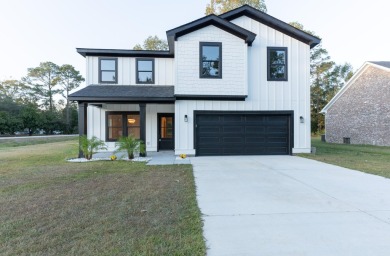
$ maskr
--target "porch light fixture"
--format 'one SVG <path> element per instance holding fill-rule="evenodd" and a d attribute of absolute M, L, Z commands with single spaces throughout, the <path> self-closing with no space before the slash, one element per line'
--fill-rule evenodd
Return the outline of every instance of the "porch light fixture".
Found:
<path fill-rule="evenodd" d="M 134 119 L 133 119 L 129 118 L 128 121 L 129 124 L 133 124 L 137 121 Z"/>
<path fill-rule="evenodd" d="M 300 116 L 300 123 L 304 123 L 304 117 L 302 116 Z"/>
<path fill-rule="evenodd" d="M 187 122 L 188 122 L 188 116 L 186 115 L 184 115 L 184 121 Z"/>

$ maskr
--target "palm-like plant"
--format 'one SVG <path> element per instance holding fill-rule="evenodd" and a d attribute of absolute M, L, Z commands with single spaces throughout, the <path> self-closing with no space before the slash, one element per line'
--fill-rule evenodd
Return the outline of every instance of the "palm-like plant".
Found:
<path fill-rule="evenodd" d="M 117 148 L 115 151 L 116 152 L 124 150 L 127 151 L 128 157 L 130 159 L 134 159 L 134 151 L 136 151 L 140 149 L 140 145 L 142 142 L 141 140 L 137 139 L 131 134 L 127 137 L 123 136 L 122 138 L 121 136 L 115 144 Z"/>
<path fill-rule="evenodd" d="M 101 140 L 94 136 L 90 139 L 85 135 L 81 135 L 83 136 L 80 136 L 80 149 L 83 153 L 85 158 L 88 160 L 90 160 L 91 159 L 93 154 L 97 152 L 97 150 L 103 149 L 107 149 L 105 145 L 104 141 Z"/>

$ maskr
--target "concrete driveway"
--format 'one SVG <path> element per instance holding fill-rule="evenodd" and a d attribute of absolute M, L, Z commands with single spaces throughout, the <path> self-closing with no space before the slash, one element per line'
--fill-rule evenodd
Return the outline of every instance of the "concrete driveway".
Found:
<path fill-rule="evenodd" d="M 390 255 L 390 179 L 372 175 L 302 158 L 290 156 L 233 156 L 229 157 L 197 157 L 191 159 L 194 169 L 198 203 L 204 218 L 204 234 L 208 248 L 208 255 L 284 255 L 345 256 Z"/>

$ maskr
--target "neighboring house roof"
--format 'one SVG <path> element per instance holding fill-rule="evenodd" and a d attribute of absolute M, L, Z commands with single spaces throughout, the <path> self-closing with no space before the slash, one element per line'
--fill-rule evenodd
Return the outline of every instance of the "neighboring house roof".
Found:
<path fill-rule="evenodd" d="M 263 12 L 248 5 L 243 5 L 243 6 L 233 10 L 225 13 L 219 16 L 220 17 L 229 21 L 237 18 L 242 16 L 246 16 L 266 25 L 273 28 L 298 40 L 310 45 L 310 49 L 320 43 L 321 39 L 296 28 Z"/>
<path fill-rule="evenodd" d="M 375 64 L 386 68 L 390 68 L 390 61 L 369 61 L 369 63 Z"/>
<path fill-rule="evenodd" d="M 174 102 L 175 99 L 174 94 L 174 86 L 160 86 L 118 85 L 90 85 L 69 95 L 69 100 L 75 101 L 98 102 L 103 100 L 106 102 L 112 101 L 121 102 L 163 102 Z"/>
<path fill-rule="evenodd" d="M 104 49 L 82 48 L 76 48 L 78 53 L 84 57 L 89 56 L 110 56 L 115 57 L 113 56 L 128 57 L 149 57 L 168 58 L 172 58 L 174 57 L 173 53 L 168 52 L 170 51 L 144 50 L 136 50 L 114 49 Z"/>
<path fill-rule="evenodd" d="M 358 78 L 362 75 L 367 68 L 367 67 L 371 66 L 385 70 L 389 72 L 390 72 L 390 61 L 366 61 L 362 66 L 350 79 L 345 86 L 341 88 L 341 89 L 330 101 L 321 111 L 320 113 L 324 113 L 326 114 L 329 108 L 343 95 L 345 91 L 347 91 L 356 80 Z"/>
<path fill-rule="evenodd" d="M 250 47 L 256 36 L 256 34 L 221 18 L 213 14 L 212 14 L 196 20 L 173 29 L 166 31 L 170 52 L 174 53 L 174 43 L 179 37 L 200 29 L 208 26 L 213 25 L 217 27 L 242 39 L 243 39 Z"/>

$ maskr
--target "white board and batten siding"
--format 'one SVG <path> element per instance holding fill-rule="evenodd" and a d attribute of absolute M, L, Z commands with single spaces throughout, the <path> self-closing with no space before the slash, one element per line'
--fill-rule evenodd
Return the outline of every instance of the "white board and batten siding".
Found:
<path fill-rule="evenodd" d="M 139 112 L 139 104 L 103 104 L 103 108 L 92 107 L 94 106 L 88 106 L 88 129 L 87 133 L 89 137 L 95 136 L 105 141 L 106 137 L 106 111 L 117 111 L 121 112 L 134 111 Z M 157 113 L 174 113 L 174 104 L 146 104 L 146 151 L 157 151 L 157 135 L 158 131 L 157 130 L 158 126 Z M 115 142 L 106 142 L 107 150 L 110 151 L 115 151 Z"/>
<path fill-rule="evenodd" d="M 239 60 L 234 60 L 235 64 L 227 62 L 229 53 L 224 51 L 222 59 L 222 73 L 223 79 L 199 79 L 199 66 L 198 47 L 192 56 L 181 47 L 182 40 L 181 36 L 175 46 L 177 50 L 175 54 L 176 62 L 175 66 L 177 84 L 174 92 L 201 94 L 200 92 L 211 95 L 216 91 L 220 94 L 227 95 L 241 95 L 246 89 L 248 96 L 245 101 L 212 101 L 198 100 L 188 101 L 180 100 L 175 102 L 175 136 L 180 136 L 175 141 L 175 149 L 177 153 L 195 154 L 194 145 L 194 131 L 193 116 L 194 110 L 219 110 L 242 111 L 271 111 L 294 110 L 294 142 L 293 153 L 310 153 L 311 148 L 310 135 L 310 46 L 250 18 L 243 16 L 232 21 L 234 23 L 258 35 L 252 45 L 248 47 L 242 40 L 236 37 L 234 41 L 239 40 L 241 45 L 245 47 L 245 52 L 238 57 Z M 288 47 L 288 81 L 267 81 L 267 47 Z M 240 71 L 237 75 L 240 79 L 235 80 L 239 89 L 233 90 L 225 88 L 224 78 L 229 75 L 224 66 L 231 66 Z M 201 81 L 192 81 L 195 77 L 186 73 L 182 79 L 181 66 L 184 53 L 187 58 L 196 63 L 191 72 Z M 215 32 L 218 28 L 210 30 L 218 36 L 215 40 L 222 43 L 223 49 L 232 43 L 223 41 L 224 37 L 220 36 L 226 32 Z M 193 83 L 191 90 L 180 86 L 183 82 L 187 84 Z M 192 40 L 207 40 L 194 36 L 196 32 L 189 34 Z M 184 122 L 184 115 L 188 115 L 188 122 Z M 300 123 L 300 116 L 304 117 L 304 123 Z M 189 45 L 189 41 L 184 43 L 185 47 Z M 237 44 L 237 52 L 241 47 Z M 205 28 L 207 31 L 210 26 Z M 196 46 L 199 47 L 199 41 Z"/>
<path fill-rule="evenodd" d="M 174 58 L 150 58 L 155 60 L 155 83 L 152 85 L 175 85 L 174 64 Z M 136 58 L 132 57 L 117 57 L 118 61 L 118 85 L 136 85 Z M 99 57 L 91 56 L 87 56 L 86 59 L 87 67 L 86 84 L 99 84 Z"/>

